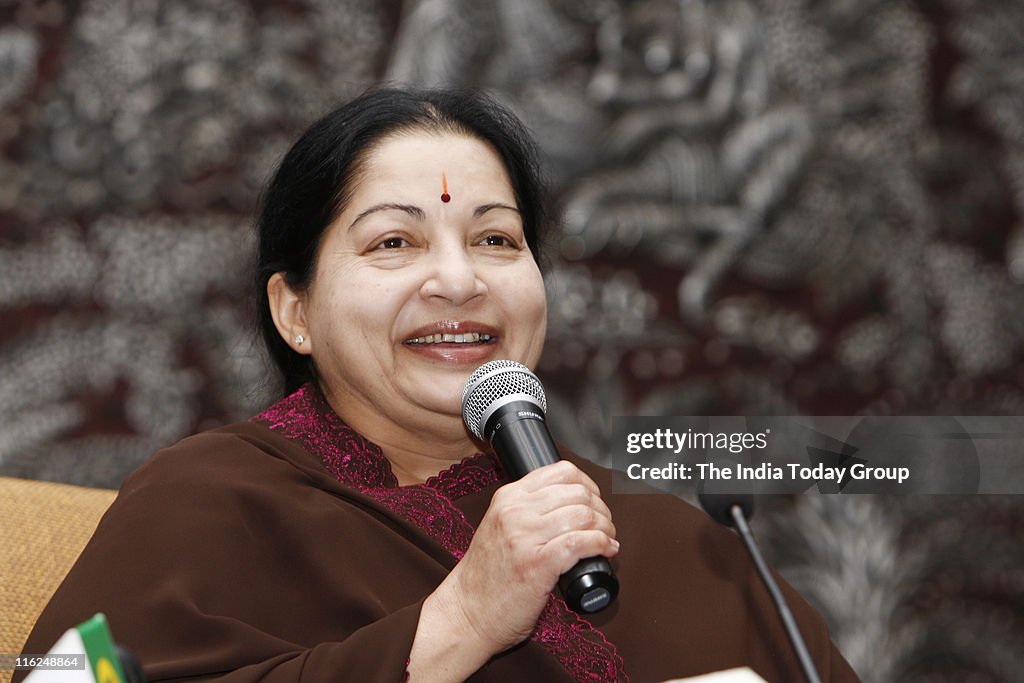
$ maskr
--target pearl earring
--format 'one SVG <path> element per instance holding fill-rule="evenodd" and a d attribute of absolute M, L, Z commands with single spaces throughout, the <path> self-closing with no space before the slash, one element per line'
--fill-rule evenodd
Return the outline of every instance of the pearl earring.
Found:
<path fill-rule="evenodd" d="M 305 339 L 302 334 L 295 336 L 295 343 L 300 346 L 304 343 Z"/>

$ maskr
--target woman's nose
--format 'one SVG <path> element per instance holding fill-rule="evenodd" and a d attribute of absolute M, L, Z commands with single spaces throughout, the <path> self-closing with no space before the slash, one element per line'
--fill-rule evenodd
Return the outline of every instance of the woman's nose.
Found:
<path fill-rule="evenodd" d="M 439 298 L 460 306 L 485 293 L 487 288 L 478 271 L 479 265 L 475 262 L 465 246 L 437 248 L 428 257 L 429 261 L 427 274 L 421 289 L 422 295 L 427 298 Z"/>

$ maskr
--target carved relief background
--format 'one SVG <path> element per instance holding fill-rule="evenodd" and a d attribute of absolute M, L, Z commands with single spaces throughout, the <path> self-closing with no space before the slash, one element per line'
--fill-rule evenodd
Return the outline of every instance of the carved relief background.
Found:
<path fill-rule="evenodd" d="M 244 308 L 252 216 L 259 190 L 290 141 L 318 115 L 377 81 L 486 86 L 526 120 L 545 152 L 561 222 L 548 241 L 549 336 L 540 370 L 548 388 L 554 429 L 575 450 L 607 463 L 610 416 L 618 414 L 1020 415 L 1024 404 L 1024 1 L 926 0 L 436 0 L 373 2 L 369 0 L 0 0 L 0 474 L 112 487 L 156 450 L 192 432 L 250 416 L 276 395 Z M 756 525 L 781 571 L 828 617 L 835 639 L 865 681 L 1016 681 L 1024 665 L 1024 508 L 1016 497 L 803 497 L 762 502 Z"/>

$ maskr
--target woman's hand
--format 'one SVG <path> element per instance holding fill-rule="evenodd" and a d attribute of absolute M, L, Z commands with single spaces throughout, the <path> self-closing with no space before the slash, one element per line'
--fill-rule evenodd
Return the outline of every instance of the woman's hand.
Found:
<path fill-rule="evenodd" d="M 427 624 L 441 625 L 442 630 L 453 630 L 463 659 L 476 665 L 464 675 L 468 675 L 494 655 L 527 639 L 560 575 L 573 567 L 580 559 L 601 555 L 612 558 L 618 551 L 615 528 L 597 485 L 573 464 L 562 461 L 534 471 L 496 491 L 465 556 L 424 604 L 411 658 L 410 673 L 422 663 L 416 661 L 420 636 L 431 631 Z"/>

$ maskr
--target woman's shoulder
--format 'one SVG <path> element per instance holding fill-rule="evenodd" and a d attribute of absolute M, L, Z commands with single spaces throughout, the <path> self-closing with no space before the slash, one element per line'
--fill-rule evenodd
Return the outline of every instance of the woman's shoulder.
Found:
<path fill-rule="evenodd" d="M 741 629 L 746 629 L 748 637 L 769 645 L 767 657 L 778 643 L 786 643 L 780 625 L 772 618 L 762 622 L 763 615 L 773 615 L 775 610 L 738 535 L 715 521 L 697 506 L 680 497 L 629 481 L 624 475 L 563 451 L 563 457 L 575 463 L 597 483 L 612 513 L 622 550 L 613 562 L 624 588 L 652 611 L 659 610 L 650 605 L 669 606 L 663 623 L 673 623 L 674 614 L 687 614 L 702 625 L 703 637 L 727 650 Z M 776 576 L 808 644 L 820 663 L 829 661 L 831 647 L 825 622 L 821 615 L 783 580 Z M 848 665 L 835 655 L 830 665 L 841 672 L 848 671 Z M 857 680 L 851 675 L 844 680 Z"/>
<path fill-rule="evenodd" d="M 340 487 L 313 457 L 258 423 L 247 421 L 223 426 L 193 435 L 157 452 L 124 481 L 115 500 L 100 524 L 99 535 L 116 539 L 161 536 L 159 554 L 186 552 L 194 538 L 218 539 L 221 546 L 234 548 L 240 529 L 248 529 L 257 520 L 274 519 L 278 529 L 303 529 L 330 516 L 336 523 L 346 523 L 354 514 L 353 506 L 345 501 L 356 494 Z"/>
<path fill-rule="evenodd" d="M 213 485 L 222 488 L 234 482 L 251 481 L 265 477 L 284 480 L 297 478 L 308 482 L 322 477 L 322 469 L 314 458 L 253 419 L 217 427 L 189 436 L 157 452 L 147 460 L 125 480 L 122 491 L 157 482 L 164 487 L 184 484 L 190 487 Z"/>

